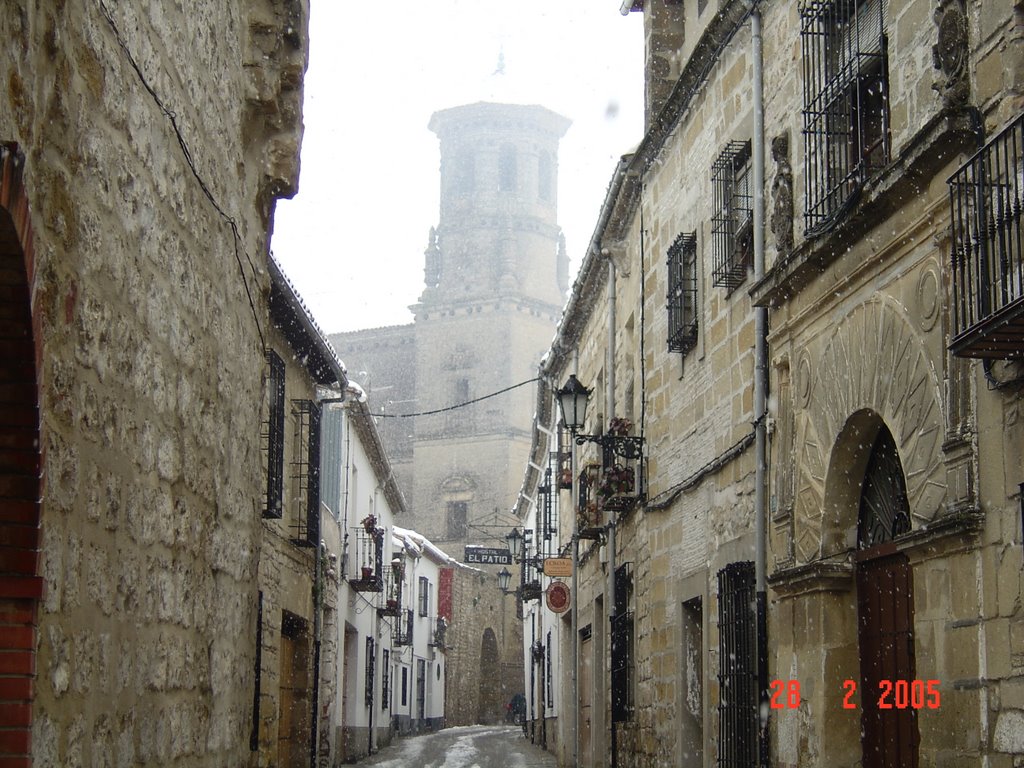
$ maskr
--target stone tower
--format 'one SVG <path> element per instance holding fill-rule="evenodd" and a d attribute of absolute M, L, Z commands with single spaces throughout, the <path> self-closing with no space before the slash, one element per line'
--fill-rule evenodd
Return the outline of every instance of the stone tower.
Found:
<path fill-rule="evenodd" d="M 461 560 L 467 543 L 501 548 L 516 519 L 513 513 L 529 452 L 537 385 L 531 383 L 463 407 L 451 408 L 533 379 L 554 334 L 568 284 L 568 260 L 556 216 L 558 145 L 570 122 L 544 107 L 494 103 L 476 103 L 436 112 L 429 125 L 440 139 L 440 208 L 438 224 L 430 232 L 424 258 L 424 289 L 413 309 L 413 324 L 337 334 L 330 339 L 348 365 L 351 376 L 367 389 L 371 410 L 397 418 L 380 418 L 381 433 L 415 519 L 406 523 Z M 450 725 L 499 721 L 512 695 L 523 690 L 521 623 L 516 620 L 516 598 L 498 591 L 491 566 L 476 573 L 457 568 L 451 595 L 453 621 L 448 639 L 446 722 Z M 404 419 L 402 414 L 438 412 Z"/>
<path fill-rule="evenodd" d="M 440 137 L 440 215 L 425 252 L 425 288 L 414 310 L 418 412 L 440 409 L 499 391 L 530 379 L 550 341 L 562 307 L 567 281 L 567 257 L 556 219 L 558 143 L 570 121 L 542 107 L 478 103 L 435 112 L 428 127 Z M 417 418 L 413 443 L 413 496 L 419 527 L 454 552 L 453 544 L 486 543 L 486 537 L 507 533 L 508 510 L 514 505 L 528 451 L 536 387 L 525 386 L 466 407 Z"/>

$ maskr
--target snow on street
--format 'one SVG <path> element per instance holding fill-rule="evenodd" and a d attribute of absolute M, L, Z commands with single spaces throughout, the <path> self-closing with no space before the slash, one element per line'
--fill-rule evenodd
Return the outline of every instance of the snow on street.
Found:
<path fill-rule="evenodd" d="M 449 728 L 437 732 L 399 739 L 378 753 L 359 762 L 358 766 L 377 766 L 381 768 L 494 768 L 554 768 L 557 764 L 554 755 L 526 741 L 519 726 L 490 726 L 476 725 Z"/>

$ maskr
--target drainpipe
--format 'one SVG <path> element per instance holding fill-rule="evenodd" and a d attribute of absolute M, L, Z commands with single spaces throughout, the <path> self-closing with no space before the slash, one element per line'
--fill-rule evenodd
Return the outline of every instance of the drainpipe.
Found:
<path fill-rule="evenodd" d="M 607 422 L 609 425 L 615 414 L 616 294 L 616 273 L 614 261 L 608 258 L 608 305 L 607 310 L 608 332 L 606 371 L 606 400 Z M 609 618 L 608 636 L 611 642 L 613 634 L 611 630 L 615 616 L 615 549 L 616 545 L 615 532 L 615 512 L 608 509 L 606 521 L 607 538 L 606 549 L 608 568 L 607 573 L 606 590 Z M 614 706 L 609 709 L 611 716 L 611 767 L 616 768 L 617 764 L 616 739 L 616 726 L 613 712 Z M 614 688 L 611 683 L 612 666 L 609 662 L 609 703 L 614 695 Z"/>
<path fill-rule="evenodd" d="M 572 723 L 572 740 L 573 744 L 572 763 L 573 768 L 579 768 L 579 711 L 578 688 L 579 650 L 578 610 L 579 594 L 579 580 L 578 576 L 579 562 L 578 513 L 579 494 L 578 471 L 578 456 L 576 442 L 573 435 L 570 443 L 572 476 L 571 493 L 573 528 L 572 541 L 573 563 L 571 582 L 571 610 L 572 658 L 571 690 L 573 718 Z M 578 349 L 573 352 L 572 373 L 578 372 Z"/>
<path fill-rule="evenodd" d="M 768 380 L 768 352 L 767 347 L 768 313 L 767 307 L 755 307 L 755 346 L 754 401 L 756 473 L 755 478 L 755 572 L 758 686 L 759 690 L 759 765 L 767 767 L 769 754 L 768 727 L 769 702 L 768 697 L 768 669 L 766 570 L 767 468 L 767 416 L 766 399 Z M 752 155 L 754 195 L 753 216 L 754 256 L 754 282 L 759 282 L 763 278 L 765 269 L 764 238 L 764 148 L 763 64 L 761 16 L 756 0 L 751 15 L 753 70 L 753 115 L 754 119 Z"/>
<path fill-rule="evenodd" d="M 314 579 L 313 592 L 314 612 L 313 619 L 314 623 L 313 632 L 313 673 L 312 690 L 309 764 L 311 768 L 316 768 L 317 740 L 318 728 L 321 638 L 322 627 L 321 622 L 321 614 L 323 607 L 323 601 L 322 550 L 326 549 L 326 545 L 321 541 L 320 545 L 316 547 L 314 562 Z"/>

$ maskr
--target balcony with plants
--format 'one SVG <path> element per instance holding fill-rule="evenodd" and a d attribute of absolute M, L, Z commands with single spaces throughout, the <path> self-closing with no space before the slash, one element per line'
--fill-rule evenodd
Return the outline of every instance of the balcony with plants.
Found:
<path fill-rule="evenodd" d="M 373 515 L 369 515 L 361 521 L 361 525 L 352 529 L 351 536 L 354 541 L 353 555 L 351 559 L 353 570 L 349 578 L 349 586 L 358 592 L 381 592 L 384 588 L 383 558 L 385 529 L 378 526 L 377 518 Z"/>

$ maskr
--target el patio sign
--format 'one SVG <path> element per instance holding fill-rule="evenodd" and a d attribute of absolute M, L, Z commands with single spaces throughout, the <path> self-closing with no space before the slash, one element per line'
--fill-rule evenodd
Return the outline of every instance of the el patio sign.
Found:
<path fill-rule="evenodd" d="M 511 554 L 508 549 L 483 547 L 481 546 L 467 545 L 464 551 L 464 562 L 467 564 L 504 565 L 512 565 L 512 560 Z"/>

